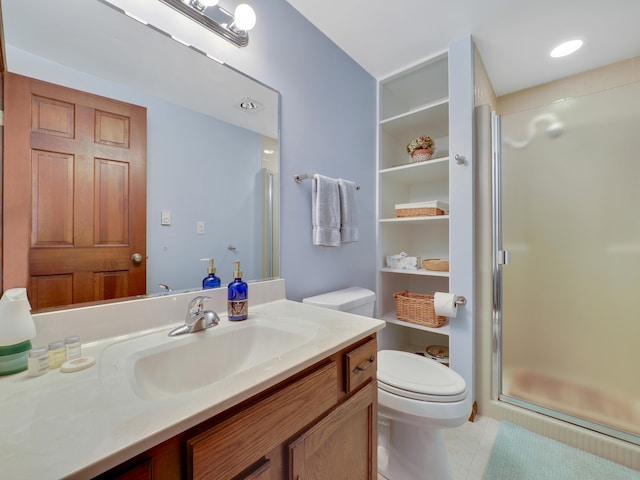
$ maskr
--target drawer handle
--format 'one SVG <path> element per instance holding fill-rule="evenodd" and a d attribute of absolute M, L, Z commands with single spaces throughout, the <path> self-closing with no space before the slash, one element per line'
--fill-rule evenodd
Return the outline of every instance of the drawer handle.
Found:
<path fill-rule="evenodd" d="M 353 372 L 354 373 L 358 373 L 366 370 L 372 366 L 374 364 L 375 360 L 375 356 L 371 355 L 370 359 L 368 361 L 361 365 L 356 366 Z"/>

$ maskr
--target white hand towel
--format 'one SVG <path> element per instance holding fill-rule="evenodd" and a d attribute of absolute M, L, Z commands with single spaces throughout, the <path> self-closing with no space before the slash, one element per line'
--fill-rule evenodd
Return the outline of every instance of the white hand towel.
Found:
<path fill-rule="evenodd" d="M 338 181 L 334 179 L 317 174 L 313 175 L 312 202 L 312 211 L 313 243 L 314 245 L 335 247 L 340 245 L 340 201 Z"/>
<path fill-rule="evenodd" d="M 342 179 L 338 179 L 339 190 L 340 194 L 340 212 L 341 224 L 340 228 L 341 244 L 350 243 L 359 241 L 358 217 L 357 198 L 357 186 L 354 182 Z"/>

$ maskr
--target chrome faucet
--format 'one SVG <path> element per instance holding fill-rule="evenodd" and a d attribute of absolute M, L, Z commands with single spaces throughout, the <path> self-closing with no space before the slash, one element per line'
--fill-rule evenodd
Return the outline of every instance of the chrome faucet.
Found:
<path fill-rule="evenodd" d="M 198 296 L 191 300 L 188 306 L 185 320 L 185 324 L 170 331 L 168 335 L 171 336 L 175 336 L 188 333 L 192 333 L 210 328 L 219 324 L 219 316 L 212 310 L 204 310 L 204 304 L 210 300 L 210 297 L 206 296 Z"/>

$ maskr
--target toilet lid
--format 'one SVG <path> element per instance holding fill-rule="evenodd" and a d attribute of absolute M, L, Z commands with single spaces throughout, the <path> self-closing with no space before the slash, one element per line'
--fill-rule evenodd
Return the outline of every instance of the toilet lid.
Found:
<path fill-rule="evenodd" d="M 383 350 L 378 353 L 378 370 L 377 374 L 380 388 L 391 393 L 419 400 L 429 401 L 450 402 L 461 400 L 465 398 L 467 394 L 465 381 L 461 376 L 451 369 L 432 359 L 408 352 L 389 350 Z"/>

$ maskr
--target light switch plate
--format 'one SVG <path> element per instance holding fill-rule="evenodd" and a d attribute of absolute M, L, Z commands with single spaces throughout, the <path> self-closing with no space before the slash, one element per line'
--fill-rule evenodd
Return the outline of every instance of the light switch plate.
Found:
<path fill-rule="evenodd" d="M 205 222 L 203 221 L 197 221 L 196 224 L 196 230 L 197 234 L 204 234 L 205 232 Z"/>
<path fill-rule="evenodd" d="M 168 210 L 161 210 L 161 225 L 167 226 L 171 225 L 171 212 Z"/>

